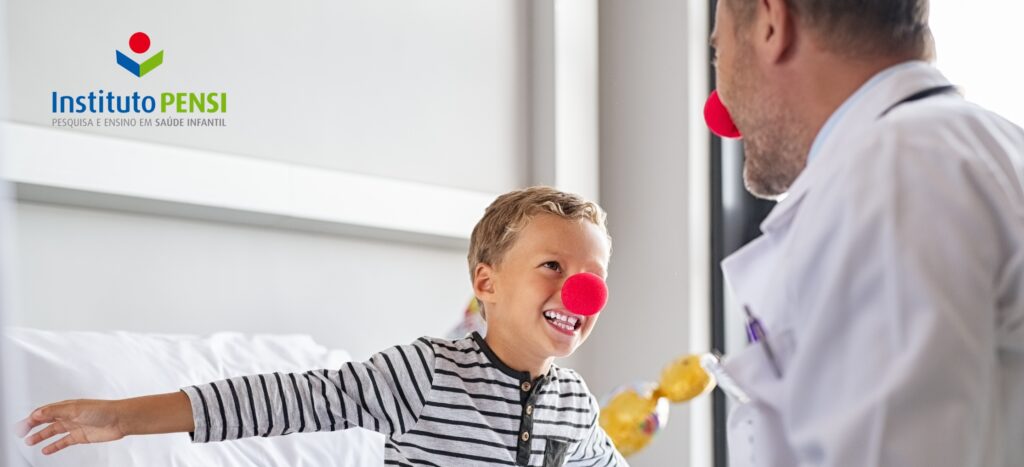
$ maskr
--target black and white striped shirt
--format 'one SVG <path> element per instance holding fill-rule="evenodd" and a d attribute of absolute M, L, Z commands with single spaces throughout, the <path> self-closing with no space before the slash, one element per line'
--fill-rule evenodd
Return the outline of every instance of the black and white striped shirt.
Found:
<path fill-rule="evenodd" d="M 409 345 L 392 347 L 361 363 L 347 363 L 338 369 L 245 376 L 182 389 L 190 399 L 196 430 L 191 434 L 195 442 L 221 441 L 253 436 L 274 436 L 302 432 L 327 431 L 361 427 L 385 434 L 385 464 L 404 466 L 421 465 L 443 467 L 491 465 L 558 466 L 628 466 L 598 423 L 598 404 L 577 372 L 552 365 L 548 373 L 531 381 L 528 373 L 513 370 L 499 360 L 480 335 L 475 333 L 457 341 L 423 337 Z"/>

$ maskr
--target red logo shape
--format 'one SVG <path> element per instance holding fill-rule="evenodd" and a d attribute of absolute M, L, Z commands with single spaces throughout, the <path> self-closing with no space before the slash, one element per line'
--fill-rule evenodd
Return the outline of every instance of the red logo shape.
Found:
<path fill-rule="evenodd" d="M 142 54 L 149 50 L 151 44 L 149 36 L 142 32 L 136 32 L 129 38 L 129 46 L 132 51 L 138 54 Z"/>

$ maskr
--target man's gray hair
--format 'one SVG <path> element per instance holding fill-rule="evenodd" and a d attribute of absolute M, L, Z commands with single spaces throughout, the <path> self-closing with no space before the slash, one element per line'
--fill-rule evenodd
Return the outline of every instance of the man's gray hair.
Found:
<path fill-rule="evenodd" d="M 929 0 L 786 0 L 787 4 L 794 12 L 799 22 L 817 33 L 825 47 L 831 52 L 852 57 L 872 57 L 899 54 L 925 59 L 931 58 L 933 51 L 932 35 L 928 24 Z M 757 4 L 761 0 L 723 0 L 732 9 L 737 19 L 738 28 L 747 24 L 753 19 Z"/>

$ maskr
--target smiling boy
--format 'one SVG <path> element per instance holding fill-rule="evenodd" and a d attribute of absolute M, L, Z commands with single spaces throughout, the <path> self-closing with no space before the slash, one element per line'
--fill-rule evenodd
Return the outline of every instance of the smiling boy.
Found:
<path fill-rule="evenodd" d="M 173 393 L 112 401 L 78 400 L 55 403 L 36 409 L 21 425 L 23 435 L 37 425 L 50 424 L 26 439 L 31 445 L 61 433 L 69 434 L 43 449 L 47 455 L 71 445 L 116 440 L 128 435 L 188 431 L 196 443 L 254 437 L 361 427 L 385 434 L 385 465 L 477 466 L 486 465 L 561 466 L 627 466 L 598 423 L 598 404 L 578 373 L 553 365 L 553 359 L 570 355 L 585 341 L 597 322 L 598 315 L 583 316 L 569 312 L 561 302 L 561 288 L 567 278 L 581 272 L 606 277 L 611 250 L 602 208 L 577 196 L 547 187 L 533 187 L 499 196 L 487 209 L 472 233 L 468 259 L 473 288 L 489 326 L 486 338 L 476 333 L 455 341 L 424 337 L 408 345 L 392 347 L 361 363 L 347 363 L 341 369 L 245 376 L 189 387 Z"/>

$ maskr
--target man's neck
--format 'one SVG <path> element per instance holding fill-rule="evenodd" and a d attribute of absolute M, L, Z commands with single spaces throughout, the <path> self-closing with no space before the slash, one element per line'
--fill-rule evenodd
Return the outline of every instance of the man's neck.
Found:
<path fill-rule="evenodd" d="M 913 59 L 913 57 L 905 56 L 880 57 L 857 60 L 825 52 L 817 55 L 806 63 L 807 70 L 796 75 L 806 77 L 802 83 L 798 83 L 792 88 L 794 93 L 791 97 L 791 102 L 797 102 L 797 108 L 802 120 L 812 135 L 816 135 L 835 111 L 861 87 L 875 75 L 890 67 Z"/>

